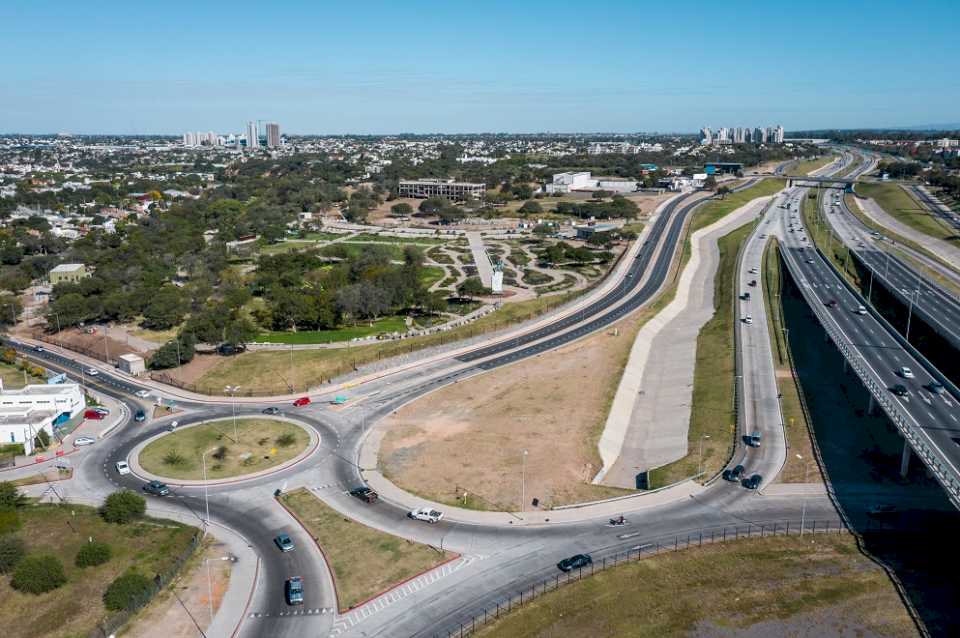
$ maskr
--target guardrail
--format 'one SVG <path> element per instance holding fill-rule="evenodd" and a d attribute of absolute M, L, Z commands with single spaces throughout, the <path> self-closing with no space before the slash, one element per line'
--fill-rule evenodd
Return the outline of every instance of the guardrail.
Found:
<path fill-rule="evenodd" d="M 788 521 L 759 524 L 749 523 L 741 525 L 707 528 L 671 537 L 662 537 L 622 552 L 617 552 L 591 563 L 586 567 L 556 575 L 552 578 L 545 578 L 521 589 L 508 592 L 497 600 L 465 613 L 454 628 L 447 628 L 438 633 L 418 632 L 417 636 L 431 635 L 435 638 L 450 638 L 467 636 L 500 617 L 546 594 L 610 568 L 629 562 L 634 562 L 662 554 L 731 540 L 752 539 L 776 536 L 800 536 L 808 534 L 838 534 L 850 533 L 850 529 L 841 521 L 814 521 L 801 522 Z"/>
<path fill-rule="evenodd" d="M 864 356 L 848 343 L 838 329 L 834 327 L 822 304 L 809 287 L 798 285 L 802 293 L 827 334 L 835 344 L 848 363 L 877 402 L 928 468 L 942 485 L 955 506 L 960 508 L 960 474 L 940 449 L 912 424 L 912 417 L 890 398 L 889 392 L 867 368 Z M 902 338 L 860 295 L 839 272 L 831 261 L 817 248 L 818 252 L 830 267 L 834 274 L 862 304 L 869 308 L 872 315 L 902 346 L 919 361 L 936 380 L 944 379 L 943 375 Z M 783 250 L 784 260 L 796 282 L 800 282 L 802 277 L 792 254 Z M 951 382 L 947 389 L 956 394 L 956 388 Z"/>

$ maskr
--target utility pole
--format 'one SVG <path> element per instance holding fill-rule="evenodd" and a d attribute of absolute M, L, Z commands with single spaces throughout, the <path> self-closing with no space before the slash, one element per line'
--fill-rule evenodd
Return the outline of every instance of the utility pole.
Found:
<path fill-rule="evenodd" d="M 521 481 L 521 493 L 520 512 L 523 512 L 525 508 L 525 464 L 528 452 L 525 448 L 522 452 L 522 458 Z"/>
<path fill-rule="evenodd" d="M 805 519 L 806 497 L 805 494 L 802 501 L 801 527 L 800 536 L 804 535 Z M 805 485 L 808 481 L 808 467 L 805 462 L 804 467 L 805 479 L 804 481 Z M 798 453 L 796 455 L 797 459 L 803 461 L 804 457 Z"/>
<path fill-rule="evenodd" d="M 919 299 L 919 289 L 917 289 L 910 294 L 910 301 L 908 313 L 908 319 L 906 329 L 905 338 L 909 343 L 909 338 L 912 316 L 912 312 L 914 304 L 915 296 L 918 303 Z"/>

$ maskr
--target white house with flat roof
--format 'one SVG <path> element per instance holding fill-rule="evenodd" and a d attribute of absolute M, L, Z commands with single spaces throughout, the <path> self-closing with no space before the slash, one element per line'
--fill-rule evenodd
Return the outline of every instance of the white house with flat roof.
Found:
<path fill-rule="evenodd" d="M 26 454 L 33 453 L 33 442 L 40 430 L 45 430 L 53 441 L 57 426 L 82 413 L 86 406 L 84 394 L 79 384 L 32 384 L 19 389 L 4 389 L 0 380 L 0 444 L 11 444 L 22 443 Z"/>

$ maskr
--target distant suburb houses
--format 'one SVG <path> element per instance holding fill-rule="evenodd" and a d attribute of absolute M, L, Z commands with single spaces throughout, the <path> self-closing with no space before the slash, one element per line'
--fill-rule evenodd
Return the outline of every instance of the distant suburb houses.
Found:
<path fill-rule="evenodd" d="M 61 264 L 55 267 L 50 271 L 49 278 L 51 286 L 55 286 L 61 283 L 76 283 L 85 278 L 90 276 L 91 273 L 84 264 L 75 263 L 69 264 Z"/>

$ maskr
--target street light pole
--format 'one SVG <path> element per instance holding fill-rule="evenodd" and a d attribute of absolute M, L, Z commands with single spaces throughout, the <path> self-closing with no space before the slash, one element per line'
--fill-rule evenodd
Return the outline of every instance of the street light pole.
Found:
<path fill-rule="evenodd" d="M 523 512 L 525 508 L 525 463 L 528 452 L 525 448 L 522 452 L 522 458 L 521 481 L 521 494 L 520 511 Z"/>
<path fill-rule="evenodd" d="M 906 329 L 905 338 L 909 343 L 909 338 L 912 316 L 912 312 L 914 301 L 915 295 L 918 301 L 919 293 L 919 288 L 910 294 L 910 301 L 908 313 L 908 319 Z"/>
<path fill-rule="evenodd" d="M 698 476 L 702 476 L 703 470 L 703 443 L 704 439 L 709 439 L 711 435 L 703 434 L 700 439 L 699 444 L 699 467 Z"/>
<path fill-rule="evenodd" d="M 804 533 L 805 521 L 806 495 L 804 495 L 802 502 L 801 527 L 800 536 L 803 536 Z M 805 462 L 804 467 L 805 479 L 804 481 L 805 485 L 808 481 L 808 467 Z M 803 461 L 804 457 L 798 453 L 796 455 L 797 459 Z"/>
<path fill-rule="evenodd" d="M 232 397 L 232 411 L 234 430 L 235 437 L 234 435 L 235 442 L 239 443 L 239 440 L 236 411 L 236 393 L 240 388 L 240 386 L 228 386 L 225 387 L 225 391 L 229 393 Z"/>

